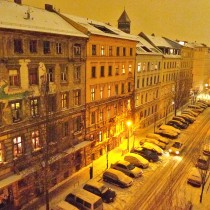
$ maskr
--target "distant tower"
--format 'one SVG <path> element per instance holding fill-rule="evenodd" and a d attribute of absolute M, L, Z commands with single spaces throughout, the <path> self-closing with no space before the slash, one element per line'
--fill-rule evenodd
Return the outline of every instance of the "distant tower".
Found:
<path fill-rule="evenodd" d="M 118 29 L 119 29 L 129 34 L 130 34 L 130 26 L 131 22 L 125 10 L 125 8 L 123 12 L 118 20 Z"/>

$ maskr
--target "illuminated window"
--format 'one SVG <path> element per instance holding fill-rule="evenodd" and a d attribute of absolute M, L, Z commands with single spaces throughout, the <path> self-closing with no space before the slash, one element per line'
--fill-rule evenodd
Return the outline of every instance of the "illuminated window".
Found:
<path fill-rule="evenodd" d="M 130 98 L 127 102 L 127 109 L 130 110 L 131 110 L 131 103 Z"/>
<path fill-rule="evenodd" d="M 74 93 L 74 105 L 78 106 L 81 105 L 81 90 L 79 89 L 77 90 L 75 90 Z"/>
<path fill-rule="evenodd" d="M 68 94 L 66 93 L 62 93 L 61 96 L 61 108 L 64 109 L 68 108 Z"/>
<path fill-rule="evenodd" d="M 17 122 L 21 120 L 21 106 L 20 102 L 13 102 L 15 103 L 11 103 L 11 108 L 12 114 L 13 122 Z"/>
<path fill-rule="evenodd" d="M 67 78 L 68 66 L 64 66 L 66 67 L 62 67 L 61 72 L 61 76 L 60 74 L 61 78 L 61 82 L 67 82 Z"/>
<path fill-rule="evenodd" d="M 105 50 L 104 46 L 101 46 L 101 55 L 104 56 L 105 54 Z"/>
<path fill-rule="evenodd" d="M 103 121 L 103 111 L 104 110 L 100 109 L 99 116 L 99 121 Z"/>
<path fill-rule="evenodd" d="M 119 75 L 119 68 L 118 64 L 115 68 L 115 74 L 118 75 Z"/>
<path fill-rule="evenodd" d="M 128 69 L 130 73 L 132 70 L 132 65 L 130 64 Z"/>
<path fill-rule="evenodd" d="M 40 138 L 39 131 L 37 130 L 35 131 L 33 131 L 31 137 L 32 135 L 32 145 L 33 151 L 34 151 L 40 148 Z"/>
<path fill-rule="evenodd" d="M 138 63 L 137 68 L 137 72 L 140 72 L 141 70 L 141 63 Z"/>
<path fill-rule="evenodd" d="M 19 78 L 19 74 L 18 70 L 9 70 L 9 85 L 12 87 L 18 87 L 20 85 Z"/>
<path fill-rule="evenodd" d="M 99 142 L 102 142 L 103 138 L 103 135 L 102 131 L 99 131 Z"/>
<path fill-rule="evenodd" d="M 30 101 L 31 116 L 34 117 L 38 116 L 39 114 L 39 102 L 37 98 L 32 98 Z"/>
<path fill-rule="evenodd" d="M 91 88 L 91 101 L 94 101 L 95 99 L 95 88 Z"/>
<path fill-rule="evenodd" d="M 111 95 L 111 87 L 112 86 L 108 85 L 108 97 L 112 96 Z"/>
<path fill-rule="evenodd" d="M 125 67 L 123 63 L 122 68 L 122 74 L 125 74 Z"/>
<path fill-rule="evenodd" d="M 23 154 L 23 144 L 22 139 L 20 136 L 13 139 L 13 156 L 16 157 Z"/>
<path fill-rule="evenodd" d="M 53 68 L 48 68 L 47 70 L 47 74 L 48 82 L 54 82 L 54 72 Z"/>
<path fill-rule="evenodd" d="M 62 54 L 62 44 L 60 43 L 56 43 L 56 53 L 58 54 Z"/>
<path fill-rule="evenodd" d="M 104 98 L 103 97 L 103 87 L 100 87 L 100 99 Z"/>

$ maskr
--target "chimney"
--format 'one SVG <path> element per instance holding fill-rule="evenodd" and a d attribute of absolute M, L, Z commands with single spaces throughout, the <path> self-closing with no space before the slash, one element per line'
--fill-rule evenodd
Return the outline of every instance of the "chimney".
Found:
<path fill-rule="evenodd" d="M 53 5 L 49 4 L 45 4 L 45 10 L 52 12 L 54 12 Z"/>
<path fill-rule="evenodd" d="M 20 4 L 22 4 L 22 0 L 14 0 L 14 3 L 22 5 Z"/>

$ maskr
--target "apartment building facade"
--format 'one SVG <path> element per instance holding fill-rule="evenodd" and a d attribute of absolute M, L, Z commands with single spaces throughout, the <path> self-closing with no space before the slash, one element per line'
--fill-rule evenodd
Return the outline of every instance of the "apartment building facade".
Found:
<path fill-rule="evenodd" d="M 22 5 L 20 0 L 16 3 L 1 0 L 0 13 L 1 11 L 0 36 L 0 128 L 0 199 L 8 208 L 16 209 L 27 203 L 44 192 L 44 185 L 40 182 L 42 181 L 43 171 L 49 176 L 47 188 L 49 189 L 66 178 L 85 165 L 85 160 L 81 158 L 84 152 L 84 147 L 90 142 L 84 142 L 85 117 L 85 70 L 86 48 L 87 36 L 77 30 L 53 12 L 51 6 L 46 4 L 46 10 L 31 7 Z"/>

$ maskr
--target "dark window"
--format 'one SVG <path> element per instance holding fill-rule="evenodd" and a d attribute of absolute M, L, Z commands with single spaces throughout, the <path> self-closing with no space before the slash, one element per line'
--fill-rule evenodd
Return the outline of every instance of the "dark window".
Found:
<path fill-rule="evenodd" d="M 124 83 L 122 83 L 121 88 L 121 93 L 124 94 L 125 92 Z"/>
<path fill-rule="evenodd" d="M 76 66 L 74 69 L 74 79 L 78 81 L 79 79 L 80 81 L 81 75 L 81 66 Z"/>
<path fill-rule="evenodd" d="M 96 121 L 95 116 L 95 112 L 92 112 L 91 115 L 91 124 L 95 124 L 95 119 Z"/>
<path fill-rule="evenodd" d="M 112 56 L 112 46 L 109 46 L 109 56 Z"/>
<path fill-rule="evenodd" d="M 120 54 L 120 47 L 117 47 L 116 50 L 116 55 L 119 56 Z"/>
<path fill-rule="evenodd" d="M 126 56 L 126 49 L 127 48 L 123 47 L 123 56 Z"/>
<path fill-rule="evenodd" d="M 48 41 L 44 41 L 43 44 L 43 50 L 44 54 L 49 54 L 50 52 L 50 42 Z"/>
<path fill-rule="evenodd" d="M 30 40 L 29 44 L 30 52 L 31 53 L 37 53 L 37 40 Z"/>
<path fill-rule="evenodd" d="M 105 76 L 104 71 L 104 66 L 101 66 L 100 72 L 100 76 L 103 77 Z"/>
<path fill-rule="evenodd" d="M 54 82 L 54 73 L 53 68 L 48 68 L 47 70 L 47 74 L 48 82 Z"/>
<path fill-rule="evenodd" d="M 36 69 L 29 69 L 29 84 L 32 85 L 38 85 L 38 70 Z"/>
<path fill-rule="evenodd" d="M 20 39 L 15 39 L 14 42 L 14 52 L 17 53 L 23 53 L 23 47 L 22 40 Z"/>
<path fill-rule="evenodd" d="M 96 55 L 96 45 L 92 45 L 92 55 Z"/>
<path fill-rule="evenodd" d="M 131 82 L 128 82 L 128 92 L 131 92 Z"/>
<path fill-rule="evenodd" d="M 35 117 L 39 115 L 39 102 L 37 98 L 34 98 L 30 100 L 30 104 L 31 114 L 32 117 Z"/>
<path fill-rule="evenodd" d="M 96 78 L 96 67 L 94 66 L 92 67 L 91 76 L 92 78 Z"/>
<path fill-rule="evenodd" d="M 74 118 L 73 124 L 74 122 L 73 126 L 74 132 L 82 131 L 81 130 L 81 116 L 77 116 L 79 117 Z"/>
<path fill-rule="evenodd" d="M 67 82 L 67 78 L 68 66 L 63 66 L 61 70 L 61 82 L 65 82 L 63 83 Z M 53 71 L 52 74 L 52 78 L 51 78 L 53 81 Z"/>
<path fill-rule="evenodd" d="M 109 66 L 108 69 L 108 76 L 112 76 L 112 66 Z"/>
<path fill-rule="evenodd" d="M 62 125 L 62 137 L 65 137 L 69 135 L 69 126 L 68 122 L 64 122 Z"/>
<path fill-rule="evenodd" d="M 134 55 L 133 54 L 133 48 L 130 48 L 130 56 Z"/>
<path fill-rule="evenodd" d="M 51 112 L 55 112 L 56 110 L 56 97 L 53 95 L 48 95 L 48 112 L 50 113 Z"/>
<path fill-rule="evenodd" d="M 118 95 L 118 84 L 116 84 L 115 87 L 115 95 Z"/>

